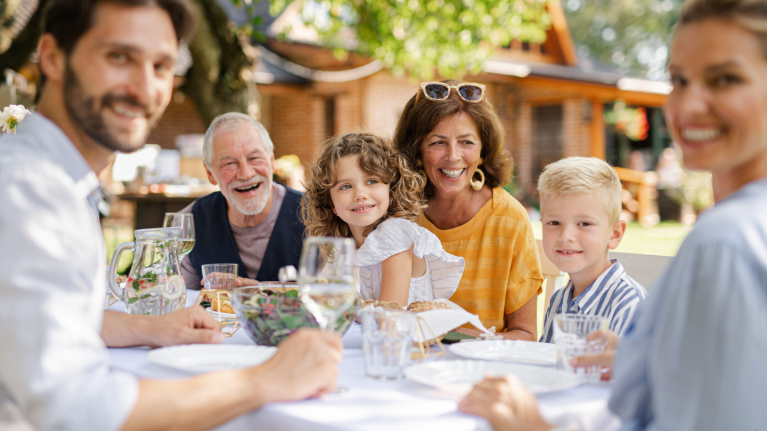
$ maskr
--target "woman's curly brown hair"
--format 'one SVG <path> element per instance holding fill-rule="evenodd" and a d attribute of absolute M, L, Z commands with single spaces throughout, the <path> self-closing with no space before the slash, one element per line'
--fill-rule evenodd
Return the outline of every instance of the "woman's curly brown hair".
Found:
<path fill-rule="evenodd" d="M 313 165 L 310 170 L 309 182 L 305 186 L 307 190 L 302 199 L 302 213 L 307 236 L 320 236 L 351 237 L 352 233 L 348 225 L 333 213 L 330 190 L 337 180 L 336 173 L 338 161 L 345 156 L 357 155 L 360 167 L 366 173 L 380 178 L 382 182 L 390 186 L 391 202 L 384 216 L 364 231 L 366 237 L 379 224 L 386 219 L 392 217 L 415 221 L 425 206 L 420 196 L 425 183 L 424 178 L 408 168 L 407 160 L 401 155 L 395 152 L 387 140 L 372 133 L 350 133 L 326 139 L 319 148 Z"/>
<path fill-rule="evenodd" d="M 476 125 L 481 143 L 481 155 L 483 162 L 479 167 L 485 174 L 485 184 L 492 188 L 505 185 L 510 181 L 513 166 L 513 162 L 509 153 L 504 147 L 505 137 L 504 129 L 495 109 L 489 102 L 486 94 L 483 101 L 476 103 L 466 102 L 459 97 L 456 91 L 451 89 L 448 98 L 443 101 L 431 101 L 421 94 L 416 104 L 416 94 L 406 104 L 397 125 L 393 140 L 393 147 L 407 158 L 411 169 L 417 166 L 416 160 L 421 157 L 421 146 L 424 140 L 436 127 L 441 121 L 461 113 L 468 115 Z M 429 182 L 423 190 L 427 198 L 433 195 L 433 186 Z M 453 86 L 461 82 L 453 80 L 441 81 Z"/>

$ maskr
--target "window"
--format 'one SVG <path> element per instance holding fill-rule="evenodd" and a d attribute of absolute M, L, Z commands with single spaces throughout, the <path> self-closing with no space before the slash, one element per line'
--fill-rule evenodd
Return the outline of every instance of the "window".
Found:
<path fill-rule="evenodd" d="M 563 109 L 562 105 L 555 105 L 553 106 L 542 106 L 533 108 L 533 158 L 534 162 L 533 167 L 533 182 L 537 185 L 538 178 L 542 172 L 544 167 L 549 164 L 559 160 L 564 157 L 563 146 Z"/>
<path fill-rule="evenodd" d="M 325 133 L 326 137 L 336 136 L 336 114 L 335 97 L 330 97 L 325 100 Z"/>

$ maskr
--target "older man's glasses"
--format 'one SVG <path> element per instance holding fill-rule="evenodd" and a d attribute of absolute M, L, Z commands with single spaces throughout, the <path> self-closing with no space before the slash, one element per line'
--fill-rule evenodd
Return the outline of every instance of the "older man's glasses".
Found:
<path fill-rule="evenodd" d="M 485 85 L 474 83 L 463 83 L 452 86 L 446 83 L 440 82 L 425 82 L 420 84 L 421 90 L 426 98 L 433 101 L 445 101 L 449 96 L 451 89 L 455 89 L 460 98 L 465 101 L 471 103 L 478 103 L 484 99 Z M 421 92 L 417 93 L 416 102 L 417 103 Z"/>

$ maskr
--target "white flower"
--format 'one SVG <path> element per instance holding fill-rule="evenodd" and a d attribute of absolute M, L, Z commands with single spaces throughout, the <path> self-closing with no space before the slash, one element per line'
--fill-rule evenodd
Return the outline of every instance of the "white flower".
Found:
<path fill-rule="evenodd" d="M 2 122 L 2 126 L 3 132 L 8 132 L 15 129 L 16 125 L 24 119 L 26 115 L 31 112 L 22 105 L 8 105 L 3 111 L 0 115 L 0 121 Z"/>

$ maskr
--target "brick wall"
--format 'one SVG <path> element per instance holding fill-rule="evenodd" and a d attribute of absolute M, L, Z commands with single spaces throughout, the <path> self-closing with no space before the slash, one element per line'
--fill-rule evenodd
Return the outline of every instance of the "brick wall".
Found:
<path fill-rule="evenodd" d="M 207 129 L 207 124 L 204 124 L 194 104 L 190 98 L 185 96 L 180 90 L 176 90 L 165 112 L 160 120 L 149 136 L 147 142 L 159 145 L 165 149 L 175 149 L 175 137 L 178 135 L 189 134 L 204 134 Z"/>
<path fill-rule="evenodd" d="M 268 86 L 258 86 L 261 94 L 260 118 L 269 132 L 275 145 L 275 157 L 291 154 L 296 154 L 307 167 L 311 164 L 317 147 L 327 136 L 326 111 L 328 97 L 335 100 L 335 122 L 332 129 L 339 133 L 369 130 L 392 137 L 404 105 L 418 91 L 418 84 L 403 77 L 397 77 L 388 72 L 382 71 L 364 79 L 342 83 L 314 83 L 311 87 L 272 88 Z M 524 79 L 507 83 L 481 82 L 487 85 L 487 99 L 496 107 L 506 132 L 506 148 L 510 151 L 515 163 L 514 175 L 519 185 L 529 192 L 534 192 L 534 181 L 532 177 L 533 151 L 533 130 L 532 107 L 549 104 L 563 104 L 563 150 L 565 155 L 589 156 L 591 151 L 590 103 L 580 95 L 544 85 L 526 85 Z M 172 148 L 176 134 L 202 133 L 207 130 L 190 99 L 177 92 L 158 126 L 150 135 L 149 142 L 158 144 L 165 148 Z"/>
<path fill-rule="evenodd" d="M 270 96 L 269 126 L 265 125 L 275 146 L 275 159 L 284 155 L 295 154 L 306 165 L 312 160 L 315 150 L 324 137 L 324 99 L 313 94 L 309 88 L 294 93 L 283 95 L 274 95 Z"/>

